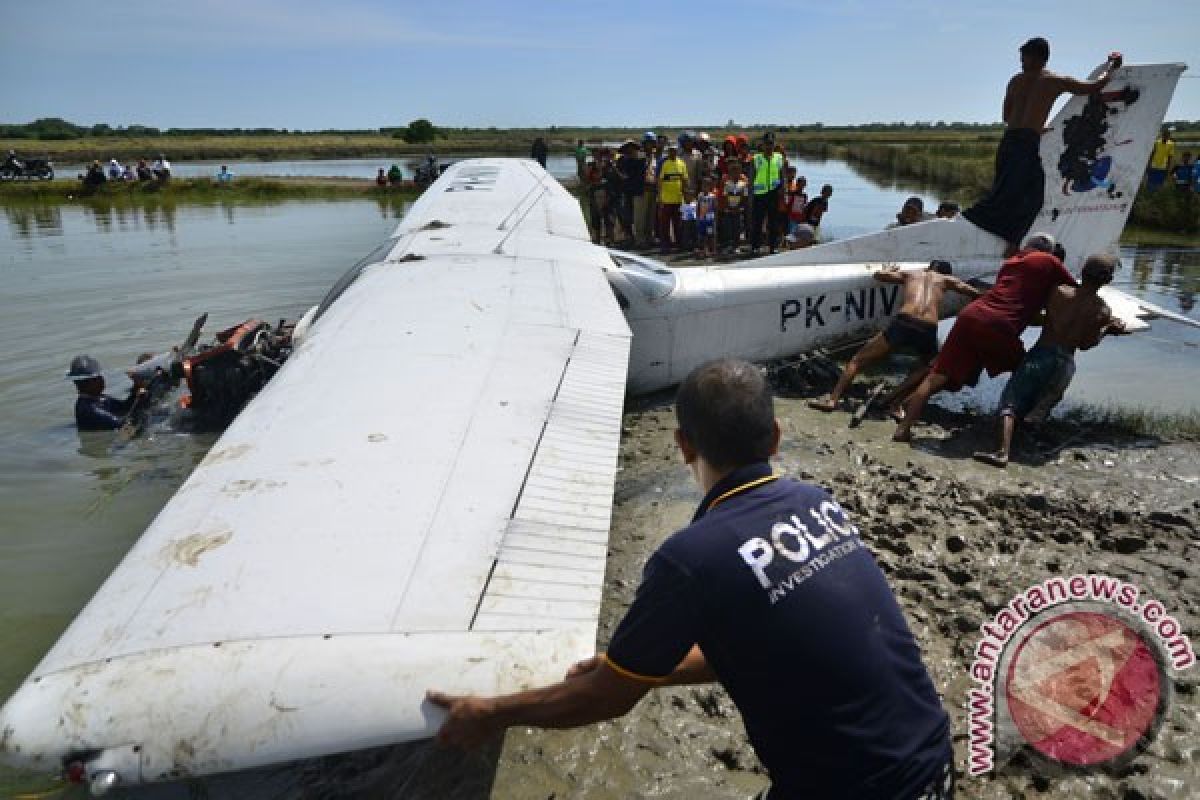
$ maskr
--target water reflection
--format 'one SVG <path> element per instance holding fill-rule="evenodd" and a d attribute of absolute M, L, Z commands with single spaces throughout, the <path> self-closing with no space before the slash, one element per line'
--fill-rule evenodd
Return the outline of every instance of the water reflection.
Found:
<path fill-rule="evenodd" d="M 1124 248 L 1123 261 L 1131 266 L 1127 278 L 1123 278 L 1119 272 L 1113 286 L 1146 295 L 1152 295 L 1148 299 L 1170 309 L 1176 307 L 1184 313 L 1192 312 L 1196 305 L 1196 295 L 1200 288 L 1200 250 L 1193 249 L 1143 248 Z"/>
<path fill-rule="evenodd" d="M 382 219 L 389 219 L 400 220 L 413 205 L 413 201 L 400 196 L 387 195 L 374 197 Z"/>
<path fill-rule="evenodd" d="M 57 203 L 43 205 L 34 205 L 24 204 L 4 207 L 5 214 L 13 234 L 13 238 L 22 239 L 30 239 L 36 237 L 61 236 L 63 231 L 61 205 Z"/>

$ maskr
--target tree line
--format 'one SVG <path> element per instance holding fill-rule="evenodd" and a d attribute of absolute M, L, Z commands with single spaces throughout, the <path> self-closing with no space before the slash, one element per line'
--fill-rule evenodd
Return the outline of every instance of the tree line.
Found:
<path fill-rule="evenodd" d="M 436 127 L 427 119 L 417 119 L 404 126 L 363 129 L 337 129 L 305 130 L 263 127 L 249 128 L 161 128 L 136 124 L 112 126 L 104 123 L 89 126 L 77 125 L 60 118 L 42 118 L 25 124 L 0 124 L 0 139 L 69 140 L 92 138 L 197 137 L 236 137 L 306 135 L 382 135 L 402 139 L 410 144 L 428 143 L 452 133 L 499 132 L 498 128 Z M 880 132 L 927 131 L 982 131 L 999 128 L 998 123 L 932 122 L 876 122 L 850 126 L 817 124 L 775 125 L 754 124 L 738 126 L 731 120 L 724 128 L 739 128 L 750 131 L 768 129 L 784 133 L 848 131 Z M 583 131 L 626 130 L 621 128 L 576 126 L 550 126 L 546 128 L 526 128 L 504 129 L 512 131 Z M 1200 131 L 1200 120 L 1179 120 L 1165 123 L 1179 133 Z M 699 129 L 718 126 L 693 125 L 688 127 Z M 655 126 L 655 128 L 674 129 L 681 126 Z M 627 130 L 643 130 L 638 126 Z"/>

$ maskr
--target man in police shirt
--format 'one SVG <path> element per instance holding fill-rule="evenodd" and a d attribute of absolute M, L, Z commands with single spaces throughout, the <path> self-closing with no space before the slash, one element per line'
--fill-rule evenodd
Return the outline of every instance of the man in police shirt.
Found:
<path fill-rule="evenodd" d="M 769 389 L 759 369 L 743 361 L 719 360 L 693 370 L 678 391 L 676 442 L 705 495 L 690 525 L 667 539 L 648 561 L 634 601 L 613 636 L 608 651 L 572 666 L 564 680 L 549 687 L 498 697 L 451 696 L 431 690 L 429 700 L 449 712 L 436 738 L 443 744 L 472 748 L 513 724 L 561 729 L 623 716 L 653 687 L 719 680 L 741 712 L 750 740 L 773 781 L 766 798 L 949 798 L 954 790 L 947 718 L 893 594 L 848 516 L 823 489 L 774 475 L 767 460 L 777 452 L 780 436 Z"/>

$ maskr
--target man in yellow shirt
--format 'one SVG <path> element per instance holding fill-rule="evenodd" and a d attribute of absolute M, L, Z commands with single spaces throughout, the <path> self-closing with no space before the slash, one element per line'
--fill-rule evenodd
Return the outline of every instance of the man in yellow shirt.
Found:
<path fill-rule="evenodd" d="M 680 247 L 682 228 L 680 209 L 683 199 L 683 191 L 688 179 L 688 169 L 686 163 L 679 158 L 677 145 L 669 145 L 666 150 L 667 156 L 660 167 L 659 176 L 659 227 L 660 249 L 665 253 L 671 249 Z"/>
<path fill-rule="evenodd" d="M 1171 137 L 1170 130 L 1165 126 L 1162 130 L 1160 139 L 1155 141 L 1151 156 L 1146 178 L 1146 187 L 1148 191 L 1155 191 L 1162 186 L 1172 166 L 1175 145 Z"/>

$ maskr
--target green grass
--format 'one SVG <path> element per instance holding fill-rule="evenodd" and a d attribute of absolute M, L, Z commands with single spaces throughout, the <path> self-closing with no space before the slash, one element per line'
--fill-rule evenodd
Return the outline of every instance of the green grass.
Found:
<path fill-rule="evenodd" d="M 330 200 L 352 198 L 368 198 L 400 202 L 415 199 L 421 192 L 414 187 L 379 188 L 372 181 L 360 179 L 325 179 L 238 178 L 228 184 L 220 184 L 210 178 L 179 178 L 159 187 L 156 183 L 108 183 L 90 192 L 84 192 L 78 180 L 59 180 L 39 182 L 7 182 L 0 185 L 0 201 L 7 203 L 31 202 L 36 203 L 76 201 L 104 205 L 143 205 L 149 203 L 222 203 L 263 204 L 295 199 L 308 200 Z"/>
<path fill-rule="evenodd" d="M 1200 408 L 1184 412 L 1166 412 L 1138 407 L 1119 407 L 1088 405 L 1081 405 L 1071 409 L 1064 414 L 1065 419 L 1083 427 L 1096 429 L 1129 436 L 1151 436 L 1170 439 L 1200 440 Z"/>
<path fill-rule="evenodd" d="M 431 148 L 442 154 L 485 153 L 528 155 L 534 137 L 545 137 L 551 152 L 570 153 L 579 139 L 592 143 L 618 142 L 628 138 L 639 139 L 646 128 L 458 129 L 443 132 L 434 143 L 410 145 L 385 133 L 331 133 L 215 136 L 211 135 L 105 136 L 58 140 L 0 139 L 0 148 L 32 156 L 47 156 L 59 162 L 81 163 L 93 160 L 155 158 L 160 153 L 177 160 L 259 159 L 270 160 L 365 157 L 388 158 L 421 155 Z M 792 131 L 782 128 L 785 141 L 920 143 L 950 143 L 962 141 L 999 141 L 1000 128 L 893 130 L 882 131 L 847 128 L 827 128 Z M 701 125 L 688 127 L 694 130 L 707 130 L 715 140 L 743 131 Z M 674 138 L 680 129 L 649 126 Z M 760 135 L 765 128 L 748 129 L 750 136 Z"/>

